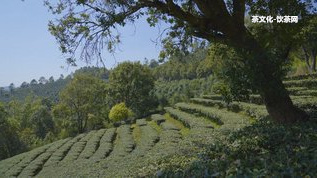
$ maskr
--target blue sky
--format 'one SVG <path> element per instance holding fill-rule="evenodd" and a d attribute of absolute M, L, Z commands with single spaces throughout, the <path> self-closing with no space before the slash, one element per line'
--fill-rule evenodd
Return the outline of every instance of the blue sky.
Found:
<path fill-rule="evenodd" d="M 48 32 L 47 27 L 48 21 L 54 18 L 43 4 L 43 0 L 27 0 L 23 2 L 20 0 L 1 0 L 0 13 L 0 20 L 1 24 L 0 29 L 0 86 L 8 86 L 11 82 L 18 86 L 24 81 L 30 82 L 33 79 L 39 79 L 42 75 L 46 78 L 53 76 L 57 78 L 62 74 L 66 75 L 82 66 L 86 65 L 84 62 L 78 63 L 78 67 L 68 67 L 58 48 L 58 45 L 52 35 Z M 144 60 L 144 58 L 152 59 L 157 57 L 160 50 L 160 45 L 156 46 L 151 40 L 155 40 L 159 32 L 158 28 L 150 28 L 144 19 L 140 19 L 135 25 L 129 25 L 120 30 L 122 37 L 122 44 L 119 46 L 121 50 L 117 52 L 114 59 L 111 55 L 105 56 L 106 60 L 106 68 L 113 68 L 117 63 L 126 60 Z"/>

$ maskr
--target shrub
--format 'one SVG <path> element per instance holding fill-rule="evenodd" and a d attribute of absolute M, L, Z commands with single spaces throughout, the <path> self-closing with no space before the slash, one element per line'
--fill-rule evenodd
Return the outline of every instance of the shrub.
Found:
<path fill-rule="evenodd" d="M 126 107 L 125 103 L 120 103 L 112 107 L 109 114 L 109 118 L 113 121 L 119 121 L 127 119 L 130 117 L 132 117 L 134 114 L 130 109 Z"/>
<path fill-rule="evenodd" d="M 229 86 L 222 82 L 219 82 L 215 83 L 212 87 L 213 92 L 222 96 L 221 100 L 223 100 L 227 103 L 230 103 L 231 102 L 233 98 L 231 97 L 233 97 L 230 90 Z M 212 99 L 216 99 L 217 98 L 212 97 L 214 98 L 210 98 Z M 220 99 L 219 96 L 217 99 Z"/>

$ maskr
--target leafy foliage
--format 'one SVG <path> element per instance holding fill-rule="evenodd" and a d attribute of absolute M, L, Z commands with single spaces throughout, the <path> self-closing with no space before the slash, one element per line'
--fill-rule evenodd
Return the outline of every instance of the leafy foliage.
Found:
<path fill-rule="evenodd" d="M 126 120 L 130 118 L 134 115 L 132 111 L 128 108 L 127 107 L 125 104 L 126 103 L 119 103 L 112 107 L 109 113 L 109 118 L 113 121 L 119 121 Z"/>
<path fill-rule="evenodd" d="M 178 102 L 183 101 L 189 101 L 190 98 L 194 97 L 199 96 L 202 94 L 206 94 L 211 92 L 212 84 L 213 86 L 214 81 L 213 77 L 209 76 L 211 77 L 191 80 L 183 79 L 183 80 L 167 82 L 161 81 L 160 80 L 156 81 L 155 87 L 153 91 L 153 92 L 157 98 L 160 105 L 162 107 L 175 104 Z"/>
<path fill-rule="evenodd" d="M 161 64 L 153 69 L 153 73 L 156 79 L 167 81 L 186 79 L 192 80 L 198 78 L 204 78 L 209 76 L 212 72 L 212 70 L 208 60 L 206 60 L 207 53 L 207 49 L 203 48 L 201 49 L 197 49 L 194 51 L 186 55 L 181 55 L 171 56 L 168 61 L 162 64 Z"/>
<path fill-rule="evenodd" d="M 113 103 L 117 103 L 124 102 L 127 106 L 127 107 L 132 109 L 132 110 L 137 116 L 141 116 L 150 111 L 148 110 L 154 109 L 156 104 L 154 96 L 151 93 L 151 91 L 154 87 L 154 78 L 149 68 L 143 65 L 138 62 L 123 62 L 116 67 L 110 74 L 109 85 L 110 95 Z"/>
<path fill-rule="evenodd" d="M 248 96 L 253 88 L 249 76 L 250 75 L 249 71 L 251 70 L 243 61 L 243 57 L 238 54 L 234 49 L 222 44 L 213 44 L 210 49 L 209 54 L 207 60 L 211 61 L 213 71 L 215 75 L 218 79 L 218 84 L 213 87 L 214 92 L 222 95 L 229 101 L 233 99 L 238 99 L 248 97 Z"/>
<path fill-rule="evenodd" d="M 61 122 L 66 119 L 69 123 L 72 128 L 72 126 L 76 127 L 75 133 L 68 133 L 71 135 L 78 133 L 82 133 L 88 129 L 93 129 L 96 127 L 102 127 L 108 109 L 106 103 L 106 88 L 105 84 L 102 80 L 89 75 L 83 74 L 76 74 L 73 79 L 60 94 L 60 101 L 58 105 L 54 106 L 54 110 L 55 118 L 62 120 Z M 67 127 L 68 126 L 62 123 L 59 128 Z M 94 124 L 88 124 L 92 121 Z M 87 127 L 90 125 L 90 128 Z"/>
<path fill-rule="evenodd" d="M 20 139 L 17 131 L 12 124 L 11 126 L 10 122 L 7 119 L 7 114 L 9 113 L 6 113 L 4 106 L 1 102 L 0 105 L 0 151 L 0 160 L 7 158 L 19 153 L 25 149 L 25 147 L 21 141 Z"/>

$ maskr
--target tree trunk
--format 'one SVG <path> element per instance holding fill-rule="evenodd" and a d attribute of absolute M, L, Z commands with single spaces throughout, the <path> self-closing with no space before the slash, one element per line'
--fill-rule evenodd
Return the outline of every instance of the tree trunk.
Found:
<path fill-rule="evenodd" d="M 316 72 L 316 51 L 314 50 L 313 49 L 311 53 L 313 54 L 311 54 L 312 64 L 311 66 L 312 72 Z"/>
<path fill-rule="evenodd" d="M 255 87 L 259 92 L 263 100 L 267 110 L 270 116 L 275 120 L 280 123 L 293 123 L 297 121 L 305 121 L 309 118 L 306 113 L 295 106 L 294 105 L 289 96 L 288 92 L 283 84 L 280 76 L 275 73 L 279 70 L 268 58 L 267 51 L 259 45 L 257 41 L 253 38 L 251 34 L 241 32 L 239 37 L 235 38 L 237 39 L 235 47 L 242 52 L 246 58 L 246 65 L 250 66 L 251 70 L 250 78 L 252 82 Z"/>
<path fill-rule="evenodd" d="M 305 60 L 307 67 L 310 73 L 312 72 L 310 63 L 309 59 L 310 59 L 308 52 L 308 51 L 303 45 L 302 48 L 304 53 L 305 59 Z"/>
<path fill-rule="evenodd" d="M 259 89 L 260 92 L 266 106 L 266 108 L 270 116 L 275 120 L 280 123 L 293 123 L 299 121 L 304 121 L 308 120 L 308 116 L 305 112 L 294 106 L 290 98 L 288 93 L 280 79 L 272 78 L 267 78 L 266 81 L 263 81 L 263 85 Z"/>
<path fill-rule="evenodd" d="M 77 113 L 77 123 L 78 133 L 83 133 L 82 124 L 82 119 L 80 111 L 75 112 Z"/>

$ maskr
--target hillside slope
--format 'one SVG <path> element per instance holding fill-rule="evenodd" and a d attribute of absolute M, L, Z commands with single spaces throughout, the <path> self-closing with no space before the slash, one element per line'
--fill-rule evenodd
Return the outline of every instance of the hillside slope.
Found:
<path fill-rule="evenodd" d="M 317 159 L 317 152 L 316 105 L 317 101 L 316 92 L 317 80 L 307 78 L 299 80 L 290 80 L 285 83 L 291 93 L 294 103 L 307 111 L 311 116 L 312 120 L 305 125 L 285 126 L 274 124 L 267 120 L 268 116 L 264 105 L 261 105 L 261 99 L 256 95 L 252 96 L 249 102 L 234 102 L 228 105 L 221 101 L 221 97 L 216 95 L 206 95 L 199 98 L 193 98 L 190 103 L 179 103 L 172 107 L 165 108 L 166 115 L 154 114 L 149 118 L 137 120 L 135 124 L 122 125 L 116 128 L 103 129 L 82 134 L 72 138 L 67 138 L 5 160 L 0 161 L 0 177 L 107 177 L 129 177 L 154 175 L 159 176 L 166 174 L 177 176 L 191 176 L 202 177 L 238 175 L 251 176 L 280 176 L 295 175 L 299 176 L 314 175 L 314 165 Z M 278 157 L 278 155 L 289 156 L 287 160 Z M 301 161 L 300 157 L 306 158 Z"/>

